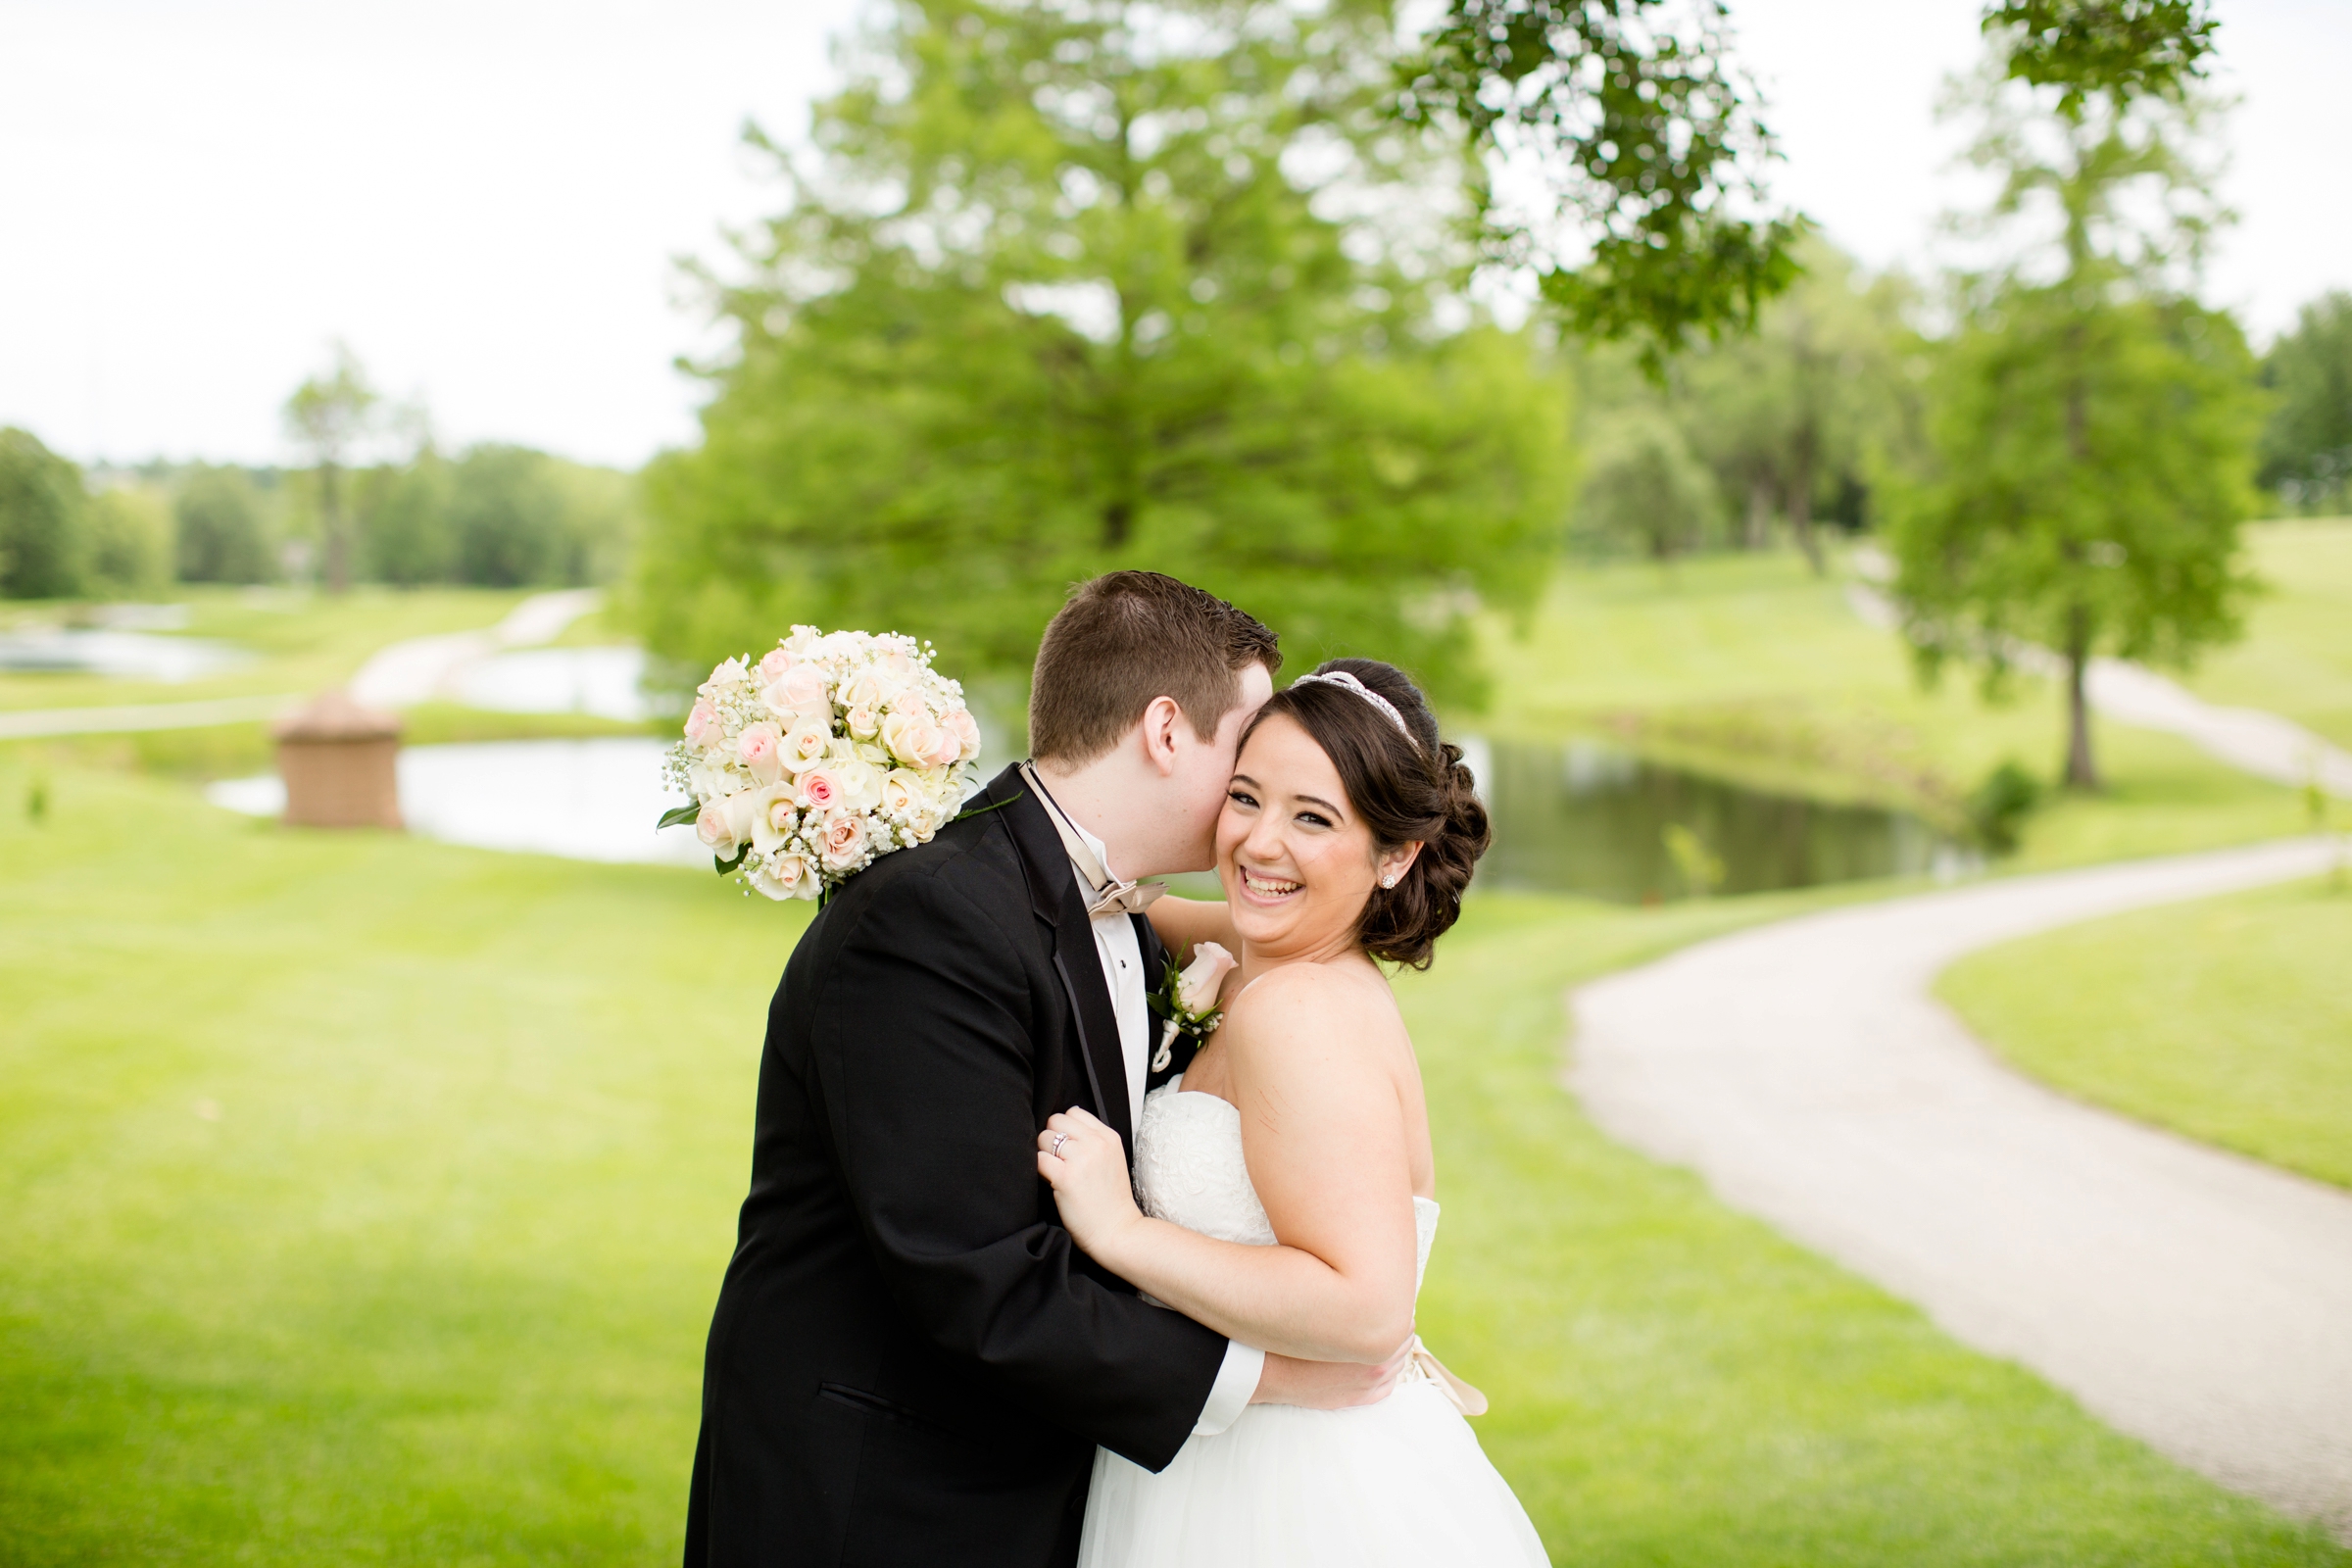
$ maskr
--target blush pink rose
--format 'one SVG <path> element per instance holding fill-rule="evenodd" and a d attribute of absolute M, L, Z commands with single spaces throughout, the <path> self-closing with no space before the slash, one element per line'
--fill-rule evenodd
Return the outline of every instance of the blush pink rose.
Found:
<path fill-rule="evenodd" d="M 926 710 L 916 709 L 906 712 L 893 712 L 884 720 L 881 731 L 882 742 L 900 761 L 910 766 L 924 768 L 943 766 L 956 760 L 960 753 L 960 744 L 943 725 L 932 719 Z"/>
<path fill-rule="evenodd" d="M 959 707 L 948 711 L 942 723 L 957 742 L 958 756 L 951 760 L 970 760 L 978 756 L 981 745 L 981 738 L 975 718 L 967 709 Z"/>
<path fill-rule="evenodd" d="M 772 683 L 779 679 L 798 662 L 797 657 L 789 649 L 778 647 L 764 655 L 758 665 L 759 675 L 763 683 Z"/>
<path fill-rule="evenodd" d="M 867 820 L 860 812 L 839 811 L 826 815 L 821 825 L 819 855 L 826 868 L 844 871 L 856 864 L 865 854 L 868 841 Z"/>
<path fill-rule="evenodd" d="M 738 840 L 723 802 L 713 801 L 703 808 L 695 822 L 697 836 L 704 845 L 722 858 L 731 857 L 736 849 Z"/>
<path fill-rule="evenodd" d="M 1179 999 L 1188 1012 L 1202 1013 L 1213 1007 L 1226 974 L 1237 966 L 1237 960 L 1221 945 L 1214 942 L 1201 942 L 1195 945 L 1193 958 L 1179 976 Z"/>
<path fill-rule="evenodd" d="M 820 811 L 830 811 L 845 805 L 847 791 L 836 766 L 818 765 L 807 769 L 798 776 L 798 791 L 801 802 L 808 808 Z"/>
<path fill-rule="evenodd" d="M 780 752 L 783 736 L 776 725 L 766 721 L 759 721 L 745 727 L 737 739 L 738 760 L 762 783 L 773 783 L 779 776 L 783 766 Z"/>
<path fill-rule="evenodd" d="M 710 702 L 705 698 L 696 702 L 685 722 L 684 733 L 687 740 L 699 747 L 709 747 L 722 742 L 724 738 L 723 721 Z"/>
<path fill-rule="evenodd" d="M 827 683 L 823 671 L 813 663 L 798 663 L 769 684 L 762 692 L 762 699 L 771 710 L 779 713 L 807 716 L 820 714 L 830 720 L 830 708 Z"/>

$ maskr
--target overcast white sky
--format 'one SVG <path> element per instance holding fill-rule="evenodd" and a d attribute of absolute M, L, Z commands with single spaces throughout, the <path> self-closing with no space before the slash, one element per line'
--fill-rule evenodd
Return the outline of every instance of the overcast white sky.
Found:
<path fill-rule="evenodd" d="M 825 38 L 856 13 L 854 0 L 0 0 L 0 415 L 78 459 L 285 459 L 277 408 L 335 336 L 348 340 L 385 390 L 424 402 L 445 443 L 503 438 L 623 466 L 693 437 L 697 386 L 671 369 L 672 357 L 709 340 L 696 313 L 680 308 L 673 257 L 716 252 L 718 229 L 773 206 L 736 138 L 747 115 L 791 135 L 830 73 Z M 1765 82 L 1788 159 L 1778 188 L 1872 265 L 1924 258 L 1934 217 L 1955 194 L 1939 168 L 1952 148 L 1931 114 L 1939 78 L 1976 59 L 1978 0 L 1732 0 L 1744 58 Z M 2240 93 L 2228 196 L 2244 217 L 2214 266 L 2211 292 L 2267 336 L 2323 288 L 2352 286 L 2352 209 L 2331 148 L 2352 55 L 2352 7 L 2341 0 L 2218 0 L 2229 86 Z"/>

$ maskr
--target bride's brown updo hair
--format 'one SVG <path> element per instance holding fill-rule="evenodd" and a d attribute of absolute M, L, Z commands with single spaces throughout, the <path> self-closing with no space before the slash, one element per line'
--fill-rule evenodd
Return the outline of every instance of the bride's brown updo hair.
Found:
<path fill-rule="evenodd" d="M 1272 714 L 1286 714 L 1305 729 L 1337 766 L 1350 806 L 1368 826 L 1380 854 L 1418 840 L 1424 847 L 1393 890 L 1374 887 L 1357 928 L 1357 941 L 1370 956 L 1422 970 L 1431 965 L 1436 940 L 1459 918 L 1462 895 L 1491 840 L 1488 816 L 1460 748 L 1443 741 L 1426 700 L 1412 681 L 1395 666 L 1375 661 L 1345 658 L 1326 661 L 1312 674 L 1346 672 L 1388 701 L 1411 731 L 1409 737 L 1373 703 L 1342 686 L 1302 679 L 1264 703 L 1243 733 L 1241 745 Z"/>

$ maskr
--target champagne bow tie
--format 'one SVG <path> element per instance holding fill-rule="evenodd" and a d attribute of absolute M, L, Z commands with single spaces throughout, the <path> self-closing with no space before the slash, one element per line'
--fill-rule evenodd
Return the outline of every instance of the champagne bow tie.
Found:
<path fill-rule="evenodd" d="M 1020 773 L 1044 804 L 1065 850 L 1089 891 L 1088 914 L 1090 919 L 1113 912 L 1138 914 L 1167 890 L 1160 882 L 1122 881 L 1112 878 L 1099 857 L 1064 815 L 1037 776 L 1031 764 L 1023 762 Z"/>

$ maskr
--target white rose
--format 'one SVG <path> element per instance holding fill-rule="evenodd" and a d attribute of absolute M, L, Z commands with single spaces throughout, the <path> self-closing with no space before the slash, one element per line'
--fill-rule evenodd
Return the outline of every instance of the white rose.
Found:
<path fill-rule="evenodd" d="M 825 760 L 829 753 L 833 739 L 829 722 L 811 717 L 805 717 L 796 722 L 790 731 L 783 736 L 780 750 L 783 765 L 797 773 Z"/>
<path fill-rule="evenodd" d="M 747 667 L 741 659 L 730 659 L 714 666 L 709 679 L 698 688 L 698 696 L 708 698 L 722 695 L 730 688 L 743 681 L 748 675 Z"/>
<path fill-rule="evenodd" d="M 862 812 L 872 810 L 881 801 L 883 775 L 879 769 L 854 755 L 827 764 L 838 780 L 844 802 L 849 808 Z"/>
<path fill-rule="evenodd" d="M 779 901 L 815 899 L 820 891 L 820 880 L 808 859 L 800 855 L 774 856 L 750 870 L 749 880 L 752 886 L 768 898 Z"/>
<path fill-rule="evenodd" d="M 748 793 L 750 837 L 756 851 L 762 856 L 772 856 L 797 830 L 799 825 L 795 798 L 795 786 L 789 781 L 781 781 Z"/>

